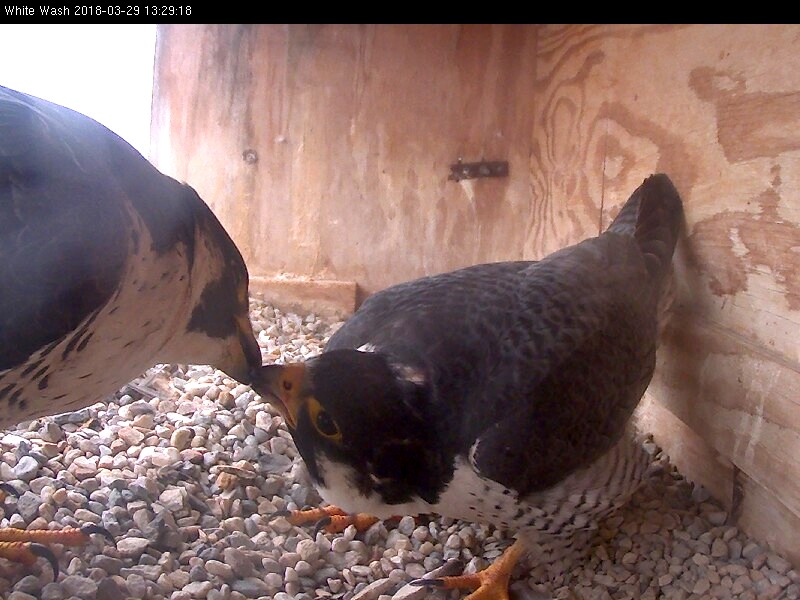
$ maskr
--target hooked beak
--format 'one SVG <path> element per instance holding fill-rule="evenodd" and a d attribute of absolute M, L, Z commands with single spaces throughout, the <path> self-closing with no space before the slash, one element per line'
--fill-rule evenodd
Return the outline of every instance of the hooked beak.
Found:
<path fill-rule="evenodd" d="M 236 316 L 236 327 L 237 335 L 231 338 L 228 354 L 228 364 L 219 366 L 226 374 L 242 383 L 251 384 L 254 380 L 254 374 L 261 368 L 261 352 L 253 333 L 252 326 L 246 314 Z"/>
<path fill-rule="evenodd" d="M 252 386 L 255 391 L 266 398 L 270 403 L 274 404 L 283 417 L 290 429 L 296 429 L 300 410 L 304 401 L 300 394 L 305 376 L 305 366 L 299 362 L 285 365 L 266 365 L 253 372 Z"/>

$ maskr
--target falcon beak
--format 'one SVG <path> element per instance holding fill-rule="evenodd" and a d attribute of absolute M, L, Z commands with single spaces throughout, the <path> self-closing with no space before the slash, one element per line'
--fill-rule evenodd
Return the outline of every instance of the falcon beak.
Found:
<path fill-rule="evenodd" d="M 266 365 L 260 368 L 253 376 L 252 386 L 255 391 L 265 397 L 277 407 L 290 429 L 297 429 L 298 417 L 303 401 L 300 394 L 305 376 L 305 366 L 299 363 L 284 365 Z"/>
<path fill-rule="evenodd" d="M 248 316 L 244 314 L 235 316 L 236 335 L 230 338 L 228 353 L 229 364 L 220 367 L 226 374 L 242 383 L 249 384 L 253 381 L 254 374 L 261 367 L 261 352 L 253 333 L 252 327 Z"/>

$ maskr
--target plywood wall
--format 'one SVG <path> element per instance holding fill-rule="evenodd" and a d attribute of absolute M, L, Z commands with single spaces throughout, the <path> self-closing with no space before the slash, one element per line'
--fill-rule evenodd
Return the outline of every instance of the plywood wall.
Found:
<path fill-rule="evenodd" d="M 538 257 L 600 231 L 644 177 L 653 172 L 668 172 L 686 201 L 687 229 L 677 259 L 678 301 L 643 417 L 681 462 L 681 468 L 712 488 L 744 527 L 800 562 L 800 305 L 800 27 L 787 25 L 585 26 L 453 25 L 175 26 L 158 29 L 152 155 L 161 170 L 190 182 L 212 206 L 239 245 L 260 289 L 279 293 L 275 278 L 284 278 L 314 299 L 320 290 L 342 290 L 341 309 L 352 306 L 356 284 L 361 297 L 393 283 L 478 262 Z M 458 160 L 509 160 L 509 178 L 449 182 L 449 165 Z"/>

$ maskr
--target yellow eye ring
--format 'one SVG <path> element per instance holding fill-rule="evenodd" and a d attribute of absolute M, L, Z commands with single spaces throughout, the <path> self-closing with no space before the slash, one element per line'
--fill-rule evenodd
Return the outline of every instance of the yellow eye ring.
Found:
<path fill-rule="evenodd" d="M 339 443 L 342 439 L 342 435 L 340 429 L 335 421 L 316 399 L 312 397 L 308 402 L 309 415 L 312 423 L 316 431 L 325 438 Z"/>

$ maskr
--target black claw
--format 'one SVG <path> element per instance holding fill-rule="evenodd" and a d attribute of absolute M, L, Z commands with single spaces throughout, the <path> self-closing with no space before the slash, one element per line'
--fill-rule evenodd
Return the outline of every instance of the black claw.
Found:
<path fill-rule="evenodd" d="M 0 485 L 0 489 L 8 495 L 15 496 L 17 499 L 20 495 L 19 491 L 14 487 L 8 483 L 2 482 Z"/>
<path fill-rule="evenodd" d="M 444 587 L 444 581 L 441 579 L 432 578 L 430 579 L 416 579 L 410 582 L 409 581 L 409 585 L 417 586 L 440 587 Z"/>
<path fill-rule="evenodd" d="M 271 519 L 279 517 L 287 517 L 291 516 L 291 511 L 285 510 L 279 510 L 274 512 L 267 518 Z"/>
<path fill-rule="evenodd" d="M 50 563 L 53 573 L 53 581 L 57 581 L 59 574 L 59 569 L 57 560 L 53 552 L 47 546 L 37 543 L 30 543 L 28 548 L 33 555 L 46 559 Z"/>
<path fill-rule="evenodd" d="M 114 538 L 109 531 L 105 528 L 101 526 L 91 523 L 83 524 L 80 529 L 83 534 L 88 536 L 94 534 L 99 534 L 105 536 L 116 548 L 116 543 Z"/>
<path fill-rule="evenodd" d="M 316 539 L 318 533 L 326 527 L 331 524 L 332 520 L 331 516 L 325 516 L 318 521 L 315 525 L 312 536 L 312 539 Z"/>

